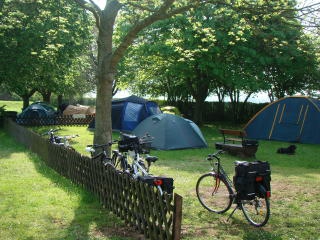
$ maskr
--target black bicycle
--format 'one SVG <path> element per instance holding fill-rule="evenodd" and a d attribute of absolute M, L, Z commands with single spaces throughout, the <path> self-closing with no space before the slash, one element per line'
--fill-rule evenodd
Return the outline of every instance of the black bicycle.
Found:
<path fill-rule="evenodd" d="M 198 180 L 196 186 L 196 190 L 197 196 L 201 204 L 209 211 L 221 214 L 229 210 L 232 204 L 236 204 L 235 208 L 231 213 L 228 219 L 230 218 L 237 209 L 241 209 L 245 217 L 250 224 L 257 227 L 263 226 L 268 222 L 270 215 L 270 204 L 269 199 L 271 195 L 270 186 L 270 168 L 268 162 L 258 162 L 235 161 L 236 171 L 233 181 L 231 181 L 220 162 L 219 155 L 224 152 L 221 150 L 213 154 L 208 155 L 207 160 L 212 164 L 212 171 L 201 176 Z"/>
<path fill-rule="evenodd" d="M 99 144 L 87 145 L 86 149 L 85 150 L 90 153 L 91 157 L 91 159 L 96 159 L 100 161 L 105 165 L 108 164 L 112 164 L 114 168 L 115 164 L 115 157 L 117 156 L 116 152 L 113 152 L 113 154 L 111 158 L 108 153 L 108 149 L 115 143 L 118 141 L 112 141 L 105 144 Z"/>
<path fill-rule="evenodd" d="M 149 155 L 152 141 L 153 137 L 148 134 L 143 135 L 145 136 L 140 137 L 130 134 L 120 132 L 120 139 L 118 142 L 118 150 L 113 154 L 115 161 L 115 167 L 120 166 L 121 171 L 126 174 L 127 174 L 132 178 L 145 182 L 156 187 L 162 196 L 164 191 L 171 194 L 173 190 L 173 179 L 171 178 L 159 176 L 154 176 L 149 173 L 150 166 L 158 160 L 158 157 Z"/>

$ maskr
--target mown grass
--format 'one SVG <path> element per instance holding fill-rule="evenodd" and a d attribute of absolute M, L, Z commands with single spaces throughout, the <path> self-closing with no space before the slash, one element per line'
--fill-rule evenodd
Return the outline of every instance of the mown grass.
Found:
<path fill-rule="evenodd" d="M 134 239 L 137 234 L 129 228 L 115 216 L 101 207 L 96 197 L 71 183 L 69 180 L 62 177 L 48 167 L 34 154 L 15 142 L 0 129 L 0 238 L 2 240 L 13 240 L 34 239 L 38 240 L 57 239 L 81 240 L 90 239 Z"/>
<path fill-rule="evenodd" d="M 205 158 L 208 154 L 214 152 L 214 143 L 222 140 L 217 130 L 222 125 L 206 125 L 201 129 L 209 145 L 207 149 L 194 149 L 167 151 L 152 151 L 151 154 L 159 156 L 159 160 L 151 167 L 151 172 L 156 175 L 163 175 L 173 177 L 175 182 L 175 192 L 183 196 L 183 239 L 300 239 L 318 239 L 320 214 L 319 209 L 320 188 L 319 184 L 320 178 L 320 149 L 318 145 L 304 144 L 297 144 L 297 151 L 295 155 L 282 155 L 275 153 L 278 147 L 287 147 L 289 143 L 269 141 L 259 141 L 259 148 L 256 155 L 256 159 L 270 162 L 272 170 L 272 180 L 271 217 L 267 225 L 263 228 L 259 229 L 249 226 L 241 212 L 237 211 L 232 219 L 227 222 L 228 214 L 220 215 L 207 212 L 198 202 L 195 192 L 196 181 L 200 175 L 211 169 Z M 84 151 L 86 145 L 92 143 L 93 133 L 85 127 L 71 127 L 62 127 L 60 134 L 80 134 L 73 146 L 83 154 L 89 154 Z M 231 177 L 234 171 L 234 161 L 240 158 L 225 154 L 222 158 L 226 169 Z M 35 129 L 40 132 L 46 130 L 47 126 Z M 117 138 L 119 134 L 115 133 L 113 137 Z"/>
<path fill-rule="evenodd" d="M 195 190 L 196 181 L 202 174 L 210 170 L 210 166 L 205 159 L 206 155 L 215 151 L 214 142 L 222 140 L 217 130 L 221 127 L 237 128 L 241 126 L 226 126 L 222 124 L 215 124 L 202 127 L 202 131 L 209 145 L 207 149 L 196 149 L 165 151 L 152 151 L 151 154 L 159 156 L 159 160 L 151 168 L 151 172 L 156 175 L 166 175 L 174 178 L 175 192 L 183 196 L 183 212 L 182 239 L 243 239 L 248 240 L 259 239 L 294 240 L 306 239 L 319 240 L 320 222 L 320 184 L 320 150 L 319 145 L 303 144 L 297 144 L 297 151 L 295 155 L 281 155 L 276 153 L 277 148 L 286 147 L 290 143 L 270 141 L 259 141 L 259 148 L 255 159 L 271 162 L 272 178 L 271 216 L 267 225 L 262 228 L 255 228 L 249 225 L 241 212 L 237 211 L 230 220 L 226 221 L 229 214 L 219 215 L 207 212 L 199 203 L 196 197 Z M 67 181 L 63 180 L 70 190 L 66 191 L 66 187 L 59 184 L 49 184 L 46 188 L 59 188 L 55 191 L 78 196 L 73 198 L 69 196 L 70 206 L 75 203 L 78 207 L 70 208 L 70 214 L 78 212 L 79 205 L 89 204 L 78 199 L 88 199 L 93 202 L 95 207 L 88 207 L 81 210 L 86 223 L 87 229 L 93 229 L 100 234 L 101 239 L 109 236 L 104 232 L 95 229 L 101 229 L 103 225 L 117 220 L 105 213 L 96 215 L 96 211 L 103 211 L 92 198 L 85 197 L 88 193 L 76 187 Z M 93 133 L 83 126 L 81 127 L 62 127 L 60 134 L 77 134 L 81 136 L 75 139 L 73 146 L 83 154 L 87 154 L 84 150 L 86 145 L 92 143 Z M 65 220 L 60 234 L 56 231 L 57 236 L 66 236 L 70 239 L 77 239 L 76 231 L 82 231 L 74 225 L 71 216 L 69 220 Z M 233 162 L 239 158 L 226 154 L 222 156 L 223 163 L 228 173 L 232 177 L 234 170 Z M 21 160 L 16 160 L 15 154 L 21 154 L 26 150 L 13 144 L 9 155 L 9 161 L 13 161 L 12 166 L 19 164 Z M 35 173 L 51 181 L 53 177 L 48 177 L 46 172 L 54 174 L 50 169 L 42 170 L 35 168 Z M 34 161 L 46 168 L 37 157 L 28 153 L 25 158 L 31 157 L 31 165 L 24 167 L 27 169 L 35 165 Z M 21 189 L 15 198 L 19 198 L 19 194 L 29 195 L 34 189 Z M 45 206 L 35 201 L 33 206 L 26 205 L 25 209 L 35 207 L 42 210 Z M 100 224 L 95 225 L 87 224 L 93 215 Z M 50 127 L 42 127 L 33 129 L 41 134 Z M 20 221 L 33 222 L 33 218 L 29 216 Z M 96 239 L 91 236 L 87 237 L 89 231 L 84 230 L 86 239 Z M 12 186 L 18 186 L 21 182 L 13 182 Z M 9 237 L 11 230 L 6 229 L 6 233 Z M 7 151 L 8 147 L 3 147 L 0 151 Z M 56 178 L 55 182 L 62 178 L 55 174 Z M 36 226 L 26 226 L 23 228 L 36 228 Z M 11 216 L 6 214 L 1 221 Z M 117 138 L 119 134 L 115 133 L 113 137 Z M 59 237 L 53 237 L 47 239 L 59 239 Z M 4 178 L 0 175 L 2 184 Z M 20 206 L 13 205 L 13 209 Z M 4 156 L 0 155 L 1 162 Z M 1 172 L 4 166 L 0 165 Z M 58 204 L 56 200 L 52 205 Z M 68 210 L 66 210 L 66 216 L 68 216 Z M 1 213 L 3 208 L 0 204 Z M 10 201 L 15 201 L 13 197 Z"/>
<path fill-rule="evenodd" d="M 15 111 L 19 113 L 22 111 L 22 107 L 23 105 L 22 101 L 10 101 L 0 100 L 0 107 L 4 105 L 5 105 L 5 110 L 8 111 Z"/>

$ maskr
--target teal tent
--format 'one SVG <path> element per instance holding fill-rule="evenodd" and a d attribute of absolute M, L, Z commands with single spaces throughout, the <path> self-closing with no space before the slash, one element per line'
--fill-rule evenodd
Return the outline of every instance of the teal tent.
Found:
<path fill-rule="evenodd" d="M 260 111 L 248 122 L 244 128 L 248 138 L 255 139 L 261 139 L 282 141 L 289 142 L 311 143 L 318 144 L 320 143 L 320 100 L 305 96 L 292 96 L 288 97 L 282 98 L 266 106 Z"/>
<path fill-rule="evenodd" d="M 132 134 L 141 137 L 147 133 L 154 137 L 151 147 L 155 149 L 168 150 L 178 149 L 197 148 L 206 148 L 207 144 L 199 128 L 195 123 L 190 120 L 180 117 L 176 115 L 161 113 L 149 117 L 144 120 L 133 130 Z"/>

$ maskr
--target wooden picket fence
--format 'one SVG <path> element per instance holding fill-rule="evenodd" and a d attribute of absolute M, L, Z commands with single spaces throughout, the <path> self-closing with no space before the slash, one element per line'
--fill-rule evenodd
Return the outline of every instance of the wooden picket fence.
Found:
<path fill-rule="evenodd" d="M 6 119 L 4 127 L 17 141 L 23 144 L 37 154 L 45 161 L 47 165 L 63 176 L 70 179 L 74 183 L 79 185 L 96 195 L 99 199 L 102 205 L 124 220 L 126 224 L 134 227 L 147 238 L 156 240 L 161 239 L 180 239 L 182 207 L 182 197 L 177 194 L 169 194 L 165 193 L 162 195 L 151 186 L 131 178 L 125 174 L 120 174 L 111 167 L 105 167 L 101 162 L 82 155 L 77 152 L 58 145 L 51 144 L 47 139 L 24 127 L 20 126 L 10 119 Z"/>

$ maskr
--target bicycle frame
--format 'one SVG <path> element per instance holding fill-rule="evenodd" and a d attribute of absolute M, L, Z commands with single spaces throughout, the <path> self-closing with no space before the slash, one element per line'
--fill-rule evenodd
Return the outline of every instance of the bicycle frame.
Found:
<path fill-rule="evenodd" d="M 143 176 L 149 175 L 147 171 L 140 165 L 139 160 L 141 160 L 140 155 L 138 152 L 132 151 L 128 151 L 128 155 L 133 159 L 132 166 L 133 170 L 133 174 L 134 178 L 137 178 L 139 175 L 139 170 L 141 171 Z"/>
<path fill-rule="evenodd" d="M 219 178 L 221 178 L 227 181 L 227 182 L 233 191 L 234 189 L 233 182 L 231 180 L 228 175 L 225 171 L 220 162 L 220 158 L 218 157 L 218 153 L 219 154 L 223 153 L 223 151 L 219 151 L 215 154 L 209 154 L 207 160 L 212 161 L 213 161 L 213 157 L 214 158 L 218 161 L 212 164 L 212 169 L 213 173 L 217 173 Z M 217 165 L 217 168 L 215 169 L 214 165 Z"/>

